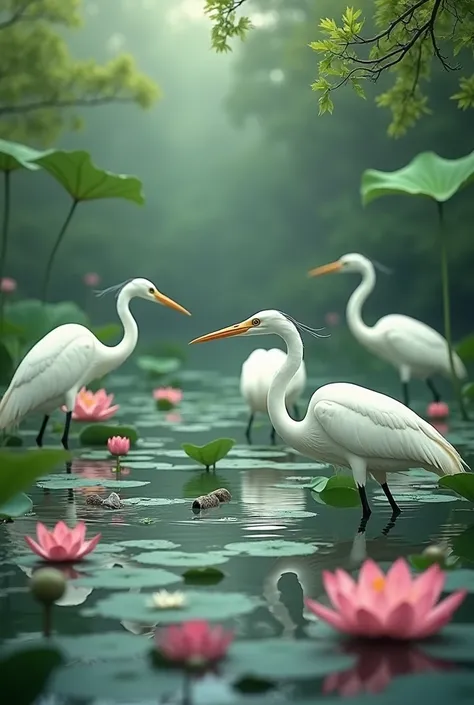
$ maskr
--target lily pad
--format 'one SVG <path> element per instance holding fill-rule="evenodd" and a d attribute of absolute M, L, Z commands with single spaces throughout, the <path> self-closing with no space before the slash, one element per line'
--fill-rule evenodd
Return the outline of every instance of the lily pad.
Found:
<path fill-rule="evenodd" d="M 233 673 L 265 679 L 272 681 L 296 679 L 300 678 L 307 679 L 316 678 L 334 672 L 348 669 L 355 664 L 355 657 L 339 653 L 335 648 L 309 639 L 299 640 L 281 639 L 261 639 L 249 641 L 238 641 L 233 644 L 228 654 L 228 669 Z"/>
<path fill-rule="evenodd" d="M 418 571 L 424 571 L 432 565 L 436 563 L 444 570 L 451 570 L 455 568 L 459 559 L 457 557 L 449 556 L 445 558 L 441 557 L 437 558 L 430 555 L 422 554 L 412 554 L 407 557 L 410 565 Z"/>
<path fill-rule="evenodd" d="M 473 504 L 474 500 L 474 473 L 459 473 L 457 474 L 444 476 L 440 478 L 438 483 L 440 487 L 450 489 L 462 497 L 463 497 Z"/>
<path fill-rule="evenodd" d="M 160 624 L 172 624 L 197 619 L 215 621 L 226 620 L 246 614 L 262 604 L 260 600 L 242 593 L 222 592 L 207 591 L 189 591 L 185 593 L 186 603 L 182 608 L 156 611 L 151 611 L 147 605 L 150 595 L 142 593 L 119 592 L 113 593 L 105 599 L 97 601 L 92 609 L 82 611 L 82 615 L 131 621 L 150 624 L 150 616 L 155 615 Z"/>
<path fill-rule="evenodd" d="M 52 475 L 47 477 L 42 480 L 38 481 L 37 486 L 43 489 L 58 490 L 86 487 L 100 486 L 111 489 L 139 487 L 151 484 L 147 481 L 123 480 L 112 480 L 101 478 L 88 479 L 72 474 L 68 475 Z"/>
<path fill-rule="evenodd" d="M 219 438 L 203 446 L 197 446 L 192 444 L 186 443 L 181 446 L 187 455 L 201 464 L 208 468 L 216 465 L 217 462 L 226 456 L 235 444 L 235 440 L 228 438 Z"/>
<path fill-rule="evenodd" d="M 107 446 L 108 439 L 113 436 L 119 436 L 128 438 L 132 447 L 136 444 L 139 437 L 136 428 L 131 426 L 95 423 L 89 425 L 82 429 L 79 435 L 79 442 L 85 446 Z"/>
<path fill-rule="evenodd" d="M 8 172 L 24 168 L 32 171 L 39 170 L 40 167 L 31 160 L 38 159 L 43 153 L 29 147 L 20 143 L 0 139 L 0 171 Z"/>
<path fill-rule="evenodd" d="M 24 515 L 30 512 L 33 507 L 33 502 L 25 493 L 19 493 L 0 506 L 0 518 L 16 518 Z"/>
<path fill-rule="evenodd" d="M 142 183 L 135 177 L 119 174 L 114 174 L 108 171 L 98 168 L 92 163 L 90 155 L 85 151 L 51 150 L 33 161 L 38 164 L 54 178 L 69 194 L 75 201 L 85 201 L 112 198 L 118 198 L 128 200 L 142 205 L 145 201 L 142 191 Z"/>
<path fill-rule="evenodd" d="M 449 661 L 454 661 L 458 663 L 474 663 L 474 624 L 460 624 L 454 623 L 446 626 L 439 635 L 420 643 L 421 650 L 426 653 L 435 658 L 445 659 Z"/>
<path fill-rule="evenodd" d="M 474 570 L 464 569 L 458 569 L 447 573 L 446 582 L 444 588 L 444 592 L 451 592 L 460 589 L 465 589 L 470 593 L 474 593 Z"/>
<path fill-rule="evenodd" d="M 52 674 L 64 661 L 62 654 L 55 648 L 49 645 L 43 644 L 34 647 L 26 648 L 4 655 L 0 660 L 0 676 L 2 685 L 6 693 L 14 694 L 15 705 L 32 705 L 41 695 Z"/>
<path fill-rule="evenodd" d="M 353 478 L 346 475 L 335 475 L 329 478 L 323 489 L 319 493 L 321 500 L 326 504 L 333 507 L 345 508 L 360 507 L 360 496 Z M 314 485 L 312 492 L 315 492 Z"/>
<path fill-rule="evenodd" d="M 136 548 L 144 550 L 161 550 L 174 549 L 179 548 L 179 544 L 177 544 L 167 540 L 151 539 L 139 539 L 135 540 L 128 540 L 119 542 L 119 545 L 128 548 Z"/>
<path fill-rule="evenodd" d="M 148 355 L 142 355 L 137 358 L 137 366 L 148 374 L 153 377 L 161 377 L 176 372 L 180 368 L 182 364 L 180 360 L 176 358 L 161 358 Z"/>
<path fill-rule="evenodd" d="M 16 495 L 25 490 L 29 489 L 35 480 L 71 458 L 70 453 L 66 451 L 41 449 L 23 452 L 15 452 L 1 449 L 0 454 L 0 507 Z"/>
<path fill-rule="evenodd" d="M 202 568 L 191 568 L 184 572 L 182 576 L 186 584 L 207 585 L 217 584 L 223 580 L 225 576 L 223 572 L 216 568 L 210 567 L 206 567 Z"/>
<path fill-rule="evenodd" d="M 164 565 L 172 567 L 205 567 L 215 565 L 222 564 L 228 561 L 230 558 L 222 553 L 212 551 L 188 553 L 183 551 L 153 551 L 141 553 L 133 557 L 139 563 L 150 565 Z"/>
<path fill-rule="evenodd" d="M 133 588 L 163 587 L 181 580 L 180 576 L 159 568 L 149 569 L 128 567 L 126 568 L 109 568 L 102 570 L 95 570 L 91 575 L 74 580 L 72 584 L 78 587 L 87 587 L 114 590 L 121 590 Z"/>
<path fill-rule="evenodd" d="M 182 504 L 186 503 L 186 500 L 181 498 L 158 498 L 154 497 L 150 498 L 146 497 L 135 497 L 126 499 L 122 500 L 123 505 L 137 506 L 140 507 L 162 506 L 169 505 Z"/>
<path fill-rule="evenodd" d="M 310 555 L 318 551 L 318 547 L 307 543 L 274 539 L 275 540 L 238 542 L 227 544 L 223 549 L 232 554 L 241 554 L 253 556 L 268 557 L 293 556 Z"/>
<path fill-rule="evenodd" d="M 452 550 L 455 555 L 466 560 L 474 562 L 474 525 L 467 528 L 464 532 L 457 536 L 452 541 Z"/>

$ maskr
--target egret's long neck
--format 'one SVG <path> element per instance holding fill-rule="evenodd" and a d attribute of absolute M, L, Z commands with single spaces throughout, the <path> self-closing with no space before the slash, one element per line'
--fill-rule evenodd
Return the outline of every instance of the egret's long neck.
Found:
<path fill-rule="evenodd" d="M 362 307 L 368 297 L 374 288 L 376 280 L 375 272 L 371 264 L 362 271 L 362 280 L 351 296 L 347 304 L 346 315 L 348 325 L 351 331 L 356 338 L 362 341 L 367 340 L 371 335 L 371 328 L 365 324 L 362 318 Z"/>
<path fill-rule="evenodd" d="M 115 346 L 109 349 L 113 358 L 114 366 L 118 366 L 124 362 L 132 353 L 136 346 L 138 338 L 138 326 L 130 310 L 129 306 L 131 298 L 130 294 L 123 288 L 118 297 L 117 304 L 117 312 L 123 326 L 124 332 L 122 340 Z"/>
<path fill-rule="evenodd" d="M 293 420 L 288 413 L 285 401 L 285 396 L 289 383 L 297 372 L 303 359 L 303 344 L 300 336 L 296 329 L 293 325 L 289 325 L 283 332 L 280 333 L 287 347 L 287 356 L 284 363 L 274 377 L 268 393 L 267 402 L 268 411 L 271 422 L 277 433 L 286 441 L 291 444 L 291 440 L 294 434 L 297 433 L 300 422 Z"/>

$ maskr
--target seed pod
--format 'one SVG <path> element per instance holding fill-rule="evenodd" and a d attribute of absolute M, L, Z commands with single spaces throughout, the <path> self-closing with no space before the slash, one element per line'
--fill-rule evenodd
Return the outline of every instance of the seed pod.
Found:
<path fill-rule="evenodd" d="M 50 605 L 63 596 L 66 589 L 66 581 L 63 574 L 55 568 L 41 568 L 34 572 L 30 581 L 30 589 L 36 599 L 46 605 Z"/>
<path fill-rule="evenodd" d="M 201 496 L 195 499 L 191 508 L 201 510 L 219 506 L 219 499 L 215 494 L 211 493 L 211 494 Z"/>
<path fill-rule="evenodd" d="M 230 492 L 225 488 L 219 488 L 210 493 L 218 497 L 219 502 L 227 502 L 231 501 L 232 498 Z"/>

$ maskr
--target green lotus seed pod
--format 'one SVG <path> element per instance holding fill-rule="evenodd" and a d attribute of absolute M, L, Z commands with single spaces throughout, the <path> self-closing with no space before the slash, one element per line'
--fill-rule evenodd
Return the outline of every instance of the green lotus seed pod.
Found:
<path fill-rule="evenodd" d="M 60 599 L 65 593 L 67 581 L 64 576 L 59 570 L 52 568 L 41 568 L 34 572 L 30 581 L 30 589 L 34 596 L 37 600 L 46 604 L 50 604 Z"/>
<path fill-rule="evenodd" d="M 449 550 L 446 546 L 437 544 L 439 545 L 431 545 L 423 550 L 422 555 L 423 555 L 436 560 L 442 560 L 446 558 L 449 554 Z"/>

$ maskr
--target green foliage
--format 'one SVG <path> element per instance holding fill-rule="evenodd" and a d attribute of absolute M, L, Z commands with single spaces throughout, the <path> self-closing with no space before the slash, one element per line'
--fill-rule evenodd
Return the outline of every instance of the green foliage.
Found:
<path fill-rule="evenodd" d="M 71 455 L 67 451 L 39 449 L 23 452 L 15 452 L 1 449 L 0 454 L 0 507 L 4 505 L 17 495 L 30 487 L 36 479 L 50 472 L 56 467 L 70 459 Z"/>
<path fill-rule="evenodd" d="M 248 30 L 251 28 L 251 22 L 248 16 L 238 16 L 237 12 L 239 8 L 245 0 L 205 0 L 205 12 L 209 17 L 213 23 L 211 34 L 211 39 L 212 47 L 219 53 L 231 51 L 229 40 L 235 38 L 244 39 Z"/>
<path fill-rule="evenodd" d="M 351 85 L 359 97 L 365 97 L 363 82 L 369 80 L 375 81 L 388 71 L 394 78 L 392 86 L 377 97 L 377 105 L 391 111 L 392 120 L 388 130 L 390 136 L 397 137 L 402 135 L 425 115 L 430 113 L 428 98 L 423 85 L 431 80 L 433 61 L 440 62 L 445 69 L 461 68 L 457 65 L 451 65 L 445 55 L 448 49 L 453 59 L 462 53 L 472 52 L 474 45 L 474 17 L 470 0 L 457 0 L 455 10 L 450 4 L 436 0 L 411 0 L 404 4 L 396 0 L 376 0 L 372 19 L 377 31 L 364 37 L 363 32 L 366 21 L 360 9 L 346 8 L 339 23 L 333 18 L 321 19 L 319 26 L 322 38 L 309 45 L 320 57 L 318 78 L 311 87 L 322 94 L 319 100 L 320 114 L 333 111 L 331 92 L 346 84 Z M 474 106 L 474 76 L 459 78 L 459 91 L 450 97 L 464 110 Z"/>
<path fill-rule="evenodd" d="M 73 302 L 65 301 L 53 304 L 44 304 L 36 299 L 25 299 L 13 303 L 6 306 L 6 314 L 8 323 L 16 327 L 18 340 L 25 349 L 30 347 L 55 327 L 68 323 L 75 323 L 88 326 L 88 317 L 80 307 Z"/>
<path fill-rule="evenodd" d="M 115 103 L 135 103 L 146 109 L 159 97 L 155 83 L 138 70 L 132 55 L 120 55 L 102 65 L 93 59 L 79 61 L 73 57 L 64 38 L 65 30 L 73 30 L 81 26 L 82 0 L 11 0 L 2 16 L 3 21 L 0 25 L 2 62 L 2 78 L 0 90 L 0 135 L 20 140 L 28 138 L 51 143 L 64 129 L 81 127 L 76 113 L 66 113 L 64 109 Z"/>
<path fill-rule="evenodd" d="M 444 570 L 451 570 L 455 568 L 459 560 L 458 556 L 437 557 L 425 554 L 412 554 L 408 556 L 408 560 L 412 567 L 421 572 L 427 570 L 432 565 L 436 563 Z"/>
<path fill-rule="evenodd" d="M 98 340 L 104 344 L 108 344 L 116 341 L 118 337 L 122 334 L 122 328 L 119 324 L 115 323 L 109 323 L 101 326 L 91 327 L 91 331 L 98 339 Z"/>
<path fill-rule="evenodd" d="M 407 166 L 392 172 L 384 172 L 371 169 L 367 170 L 363 173 L 361 185 L 361 192 L 363 203 L 367 204 L 380 196 L 395 194 L 424 195 L 441 203 L 448 200 L 456 193 L 470 183 L 474 182 L 474 151 L 467 156 L 457 159 L 445 159 L 432 152 L 425 152 L 417 155 Z"/>
<path fill-rule="evenodd" d="M 457 353 L 464 363 L 470 363 L 474 362 L 474 332 L 465 337 L 457 344 L 456 349 Z"/>
<path fill-rule="evenodd" d="M 210 567 L 201 567 L 191 568 L 185 571 L 182 576 L 186 584 L 197 585 L 211 585 L 220 583 L 225 577 L 222 571 L 214 567 L 208 566 Z"/>
<path fill-rule="evenodd" d="M 33 160 L 39 157 L 42 153 L 38 151 L 19 143 L 0 139 L 0 171 L 14 171 L 23 168 L 33 171 L 40 168 Z"/>
<path fill-rule="evenodd" d="M 32 500 L 24 493 L 18 493 L 12 497 L 6 502 L 0 505 L 0 518 L 16 518 L 24 515 L 31 511 L 33 506 Z"/>
<path fill-rule="evenodd" d="M 311 494 L 316 501 L 335 507 L 342 508 L 356 507 L 360 505 L 360 499 L 358 491 L 352 476 L 338 474 L 329 478 L 323 477 L 313 478 L 311 482 Z"/>
<path fill-rule="evenodd" d="M 54 647 L 44 645 L 40 646 L 23 648 L 17 651 L 3 655 L 0 661 L 0 678 L 6 693 L 14 694 L 15 705 L 31 705 L 39 699 L 53 671 L 63 663 L 64 659 L 59 650 Z"/>
<path fill-rule="evenodd" d="M 59 183 L 75 201 L 86 201 L 110 198 L 119 198 L 129 200 L 142 205 L 144 201 L 141 182 L 137 178 L 125 175 L 118 175 L 102 169 L 98 169 L 92 162 L 89 154 L 81 150 L 76 151 L 52 150 L 34 160 Z"/>
<path fill-rule="evenodd" d="M 182 444 L 182 448 L 189 457 L 208 468 L 216 465 L 216 463 L 227 455 L 235 444 L 235 440 L 228 438 L 219 438 L 203 446 L 199 446 L 187 443 Z"/>
<path fill-rule="evenodd" d="M 138 432 L 135 427 L 123 425 L 93 423 L 83 428 L 79 435 L 79 440 L 82 446 L 107 446 L 107 442 L 110 437 L 115 436 L 127 437 L 130 441 L 131 447 L 137 443 L 139 436 Z"/>
<path fill-rule="evenodd" d="M 445 476 L 441 477 L 438 483 L 440 487 L 450 489 L 462 497 L 468 500 L 469 502 L 474 503 L 474 473 L 457 473 L 459 474 Z"/>
<path fill-rule="evenodd" d="M 182 362 L 177 358 L 159 358 L 148 355 L 138 356 L 136 362 L 137 366 L 143 371 L 147 373 L 149 377 L 156 378 L 160 378 L 173 373 L 180 369 Z"/>

